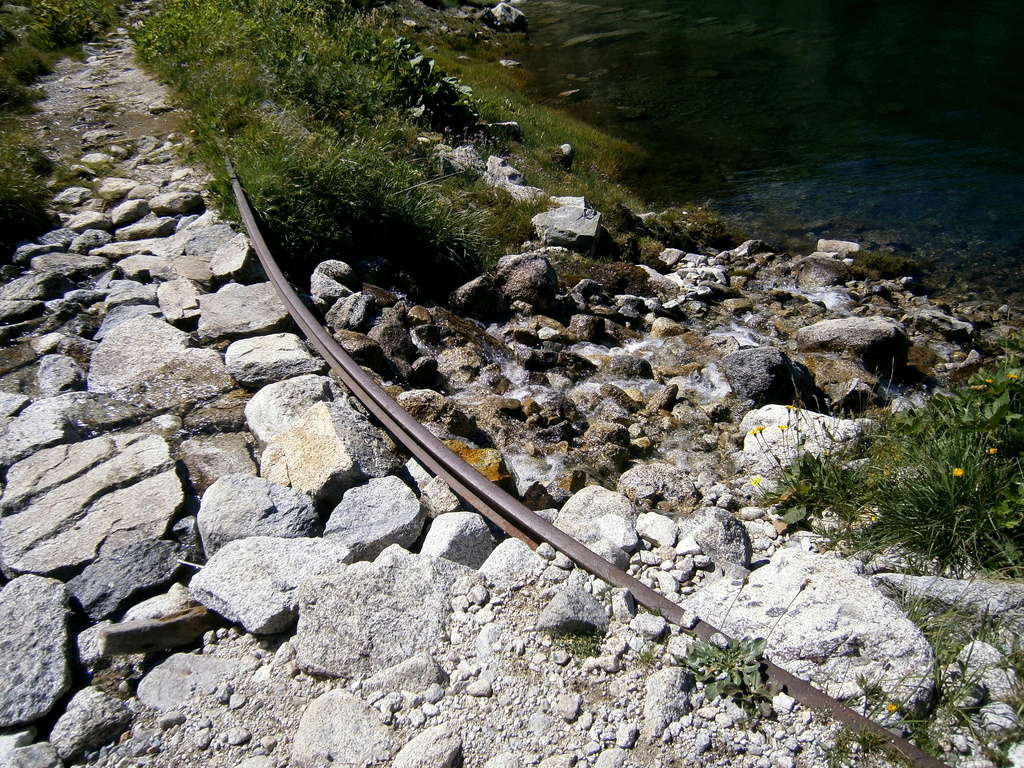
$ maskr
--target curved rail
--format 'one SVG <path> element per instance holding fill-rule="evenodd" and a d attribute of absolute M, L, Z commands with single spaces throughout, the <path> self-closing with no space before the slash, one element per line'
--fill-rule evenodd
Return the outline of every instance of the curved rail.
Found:
<path fill-rule="evenodd" d="M 244 191 L 230 162 L 225 160 L 239 213 L 263 268 L 289 313 L 311 344 L 328 363 L 331 369 L 375 418 L 416 460 L 445 481 L 456 494 L 509 535 L 518 538 L 535 547 L 539 542 L 546 542 L 584 569 L 613 585 L 629 590 L 639 604 L 705 641 L 721 632 L 713 626 L 689 614 L 678 605 L 606 560 L 529 509 L 521 502 L 482 476 L 396 403 L 341 347 L 301 300 L 275 261 L 261 233 Z M 825 711 L 853 731 L 871 733 L 902 755 L 916 768 L 949 768 L 945 764 L 877 723 L 846 707 L 837 700 L 771 662 L 764 661 L 767 676 L 802 705 Z"/>

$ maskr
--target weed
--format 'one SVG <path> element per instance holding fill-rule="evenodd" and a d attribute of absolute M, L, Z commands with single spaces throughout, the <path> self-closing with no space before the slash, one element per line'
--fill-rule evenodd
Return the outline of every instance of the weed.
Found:
<path fill-rule="evenodd" d="M 873 731 L 865 730 L 854 731 L 844 727 L 837 735 L 834 745 L 827 751 L 826 768 L 847 768 L 852 765 L 875 764 L 890 766 L 905 766 L 909 764 L 902 755 L 890 747 L 883 737 Z"/>
<path fill-rule="evenodd" d="M 603 635 L 597 632 L 551 632 L 550 636 L 555 643 L 568 653 L 577 658 L 586 658 L 599 656 Z"/>
<path fill-rule="evenodd" d="M 720 642 L 700 640 L 691 645 L 685 660 L 686 665 L 698 681 L 704 684 L 706 697 L 711 701 L 720 697 L 734 699 L 740 705 L 752 712 L 771 713 L 771 694 L 762 660 L 767 640 L 763 638 L 741 638 L 727 641 L 719 635 Z"/>
<path fill-rule="evenodd" d="M 885 251 L 860 251 L 852 254 L 853 262 L 853 271 L 856 276 L 873 280 L 888 279 L 919 275 L 922 269 L 922 265 L 914 259 Z"/>

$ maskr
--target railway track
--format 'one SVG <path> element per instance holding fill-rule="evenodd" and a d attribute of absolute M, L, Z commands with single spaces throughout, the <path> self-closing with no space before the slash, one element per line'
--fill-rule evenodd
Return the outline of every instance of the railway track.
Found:
<path fill-rule="evenodd" d="M 544 541 L 565 555 L 577 565 L 614 586 L 629 590 L 640 605 L 702 640 L 725 634 L 717 628 L 695 616 L 609 562 L 529 509 L 519 500 L 489 481 L 459 457 L 397 404 L 342 348 L 302 301 L 281 270 L 261 234 L 257 220 L 233 167 L 228 160 L 227 168 L 240 216 L 264 270 L 294 322 L 336 375 L 395 441 L 431 472 L 445 481 L 460 498 L 510 536 L 518 538 L 535 547 Z M 870 734 L 881 740 L 917 768 L 948 768 L 947 764 L 924 752 L 909 741 L 844 705 L 839 701 L 769 661 L 764 661 L 764 667 L 769 680 L 804 706 L 825 712 L 851 730 Z"/>

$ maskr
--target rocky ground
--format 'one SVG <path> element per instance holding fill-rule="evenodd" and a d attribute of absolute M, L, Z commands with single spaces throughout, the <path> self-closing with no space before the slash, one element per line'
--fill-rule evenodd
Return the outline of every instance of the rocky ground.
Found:
<path fill-rule="evenodd" d="M 0 291 L 0 460 L 5 476 L 1 506 L 0 762 L 13 766 L 322 766 L 327 765 L 466 766 L 809 766 L 890 761 L 835 749 L 839 727 L 782 694 L 766 693 L 764 713 L 707 695 L 685 666 L 689 637 L 550 549 L 505 539 L 394 445 L 307 349 L 257 265 L 246 238 L 207 207 L 203 172 L 181 165 L 183 138 L 168 94 L 133 64 L 127 34 L 122 29 L 47 80 L 35 126 L 81 181 L 53 199 L 61 226 L 11 253 Z M 572 253 L 589 252 L 600 233 L 600 214 L 580 198 L 559 198 L 534 221 L 537 239 L 455 293 L 448 307 L 408 302 L 384 261 L 323 261 L 302 289 L 344 347 L 387 385 L 400 403 L 474 465 L 601 554 L 730 634 L 767 637 L 771 659 L 865 711 L 868 687 L 886 692 L 876 717 L 894 728 L 928 710 L 934 695 L 934 651 L 893 597 L 920 592 L 1013 619 L 1024 607 L 1022 587 L 907 577 L 890 558 L 841 559 L 812 534 L 790 532 L 757 502 L 760 486 L 801 451 L 822 452 L 863 437 L 875 409 L 905 407 L 984 363 L 979 340 L 1020 323 L 1009 307 L 936 305 L 910 280 L 857 280 L 848 257 L 855 244 L 823 241 L 817 253 L 795 258 L 752 241 L 722 253 L 664 250 L 660 269 L 621 265 L 571 280 Z M 977 643 L 964 649 L 964 668 L 978 675 L 977 726 L 992 732 L 1019 727 L 1007 702 L 1019 686 L 993 646 Z M 222 618 L 164 650 L 115 656 L 107 631 L 125 622 L 176 616 L 198 604 Z M 483 159 L 469 146 L 439 150 L 439 164 L 482 174 L 515 197 L 540 195 L 502 158 Z M 972 768 L 990 766 L 970 730 L 950 728 L 945 759 Z M 822 414 L 837 405 L 851 418 Z"/>

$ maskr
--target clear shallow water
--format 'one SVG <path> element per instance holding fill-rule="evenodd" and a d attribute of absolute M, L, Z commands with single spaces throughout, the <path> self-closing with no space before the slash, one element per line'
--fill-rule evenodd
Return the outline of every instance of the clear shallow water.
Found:
<path fill-rule="evenodd" d="M 1024 1 L 985 0 L 969 5 L 943 0 L 713 0 L 529 0 L 530 46 L 518 55 L 528 75 L 528 92 L 648 149 L 651 161 L 630 181 L 655 203 L 709 200 L 755 236 L 806 250 L 817 237 L 839 237 L 916 253 L 944 264 L 949 277 L 984 282 L 1006 295 L 1024 292 L 1024 58 L 1018 51 L 1024 32 Z"/>

